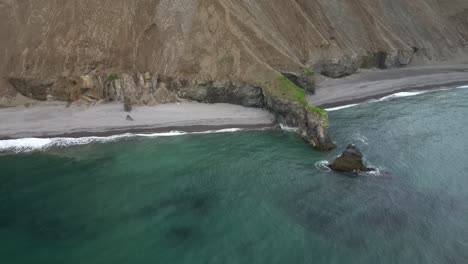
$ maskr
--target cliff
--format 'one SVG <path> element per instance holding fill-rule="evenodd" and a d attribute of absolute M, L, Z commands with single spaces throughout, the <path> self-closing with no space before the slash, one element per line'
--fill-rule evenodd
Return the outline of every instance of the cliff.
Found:
<path fill-rule="evenodd" d="M 39 100 L 121 100 L 126 96 L 136 103 L 154 104 L 174 101 L 178 97 L 208 102 L 230 102 L 253 106 L 266 107 L 278 114 L 278 118 L 289 124 L 299 126 L 304 135 L 317 145 L 329 140 L 314 136 L 311 130 L 326 134 L 326 114 L 306 104 L 303 89 L 313 90 L 313 72 L 333 77 L 339 77 L 351 74 L 361 67 L 398 67 L 414 64 L 455 63 L 468 54 L 468 0 L 367 0 L 345 1 L 313 0 L 104 0 L 0 0 L 0 96 L 2 104 L 13 104 L 17 93 Z M 295 109 L 295 118 L 290 118 L 291 109 Z M 298 78 L 307 82 L 297 82 Z"/>

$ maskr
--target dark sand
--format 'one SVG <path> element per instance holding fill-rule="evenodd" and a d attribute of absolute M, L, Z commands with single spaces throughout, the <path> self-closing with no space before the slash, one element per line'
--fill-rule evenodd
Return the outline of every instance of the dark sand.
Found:
<path fill-rule="evenodd" d="M 254 129 L 272 127 L 274 122 L 274 116 L 265 110 L 226 104 L 208 104 L 192 103 L 170 104 L 151 107 L 136 107 L 131 113 L 124 113 L 122 103 L 101 104 L 90 107 L 71 106 L 67 107 L 65 103 L 53 102 L 43 102 L 34 104 L 29 107 L 20 106 L 0 109 L 0 139 L 6 139 L 32 137 L 55 137 L 62 136 L 71 137 L 94 136 L 104 136 L 127 133 L 151 133 L 177 131 L 194 132 L 232 128 Z M 316 94 L 308 97 L 309 103 L 324 108 L 329 108 L 366 101 L 370 99 L 380 98 L 397 92 L 459 86 L 468 84 L 468 65 L 456 65 L 454 66 L 436 66 L 405 68 L 385 70 L 363 70 L 357 74 L 339 79 L 327 79 L 319 84 Z M 125 120 L 128 114 L 132 117 L 134 121 Z"/>
<path fill-rule="evenodd" d="M 319 84 L 315 95 L 308 96 L 308 100 L 310 104 L 323 108 L 330 108 L 345 105 L 363 102 L 371 99 L 375 99 L 390 95 L 399 92 L 417 90 L 428 90 L 443 87 L 454 87 L 468 84 L 468 65 L 435 66 L 417 67 L 412 67 L 384 70 L 363 70 L 359 73 L 344 78 L 336 79 L 327 79 Z"/>
<path fill-rule="evenodd" d="M 115 103 L 96 105 L 88 108 L 76 106 L 66 107 L 66 103 L 48 102 L 38 104 L 27 108 L 23 106 L 0 109 L 0 139 L 6 139 L 32 137 L 71 137 L 94 136 L 104 136 L 127 133 L 152 133 L 176 131 L 195 132 L 233 128 L 255 129 L 259 128 L 272 127 L 274 120 L 274 116 L 265 110 L 226 104 L 208 104 L 192 103 L 170 104 L 151 107 L 147 106 L 141 107 L 135 107 L 131 113 L 124 112 L 122 104 Z M 127 115 L 131 116 L 134 121 L 125 120 Z"/>

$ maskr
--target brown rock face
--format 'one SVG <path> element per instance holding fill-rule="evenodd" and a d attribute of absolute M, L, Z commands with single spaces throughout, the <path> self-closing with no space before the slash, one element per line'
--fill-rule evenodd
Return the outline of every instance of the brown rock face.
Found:
<path fill-rule="evenodd" d="M 313 0 L 281 0 L 257 1 L 235 0 L 80 0 L 51 1 L 47 0 L 0 0 L 0 77 L 36 77 L 44 79 L 60 76 L 79 76 L 99 72 L 148 72 L 191 79 L 258 81 L 265 77 L 264 71 L 302 72 L 304 67 L 316 66 L 317 72 L 336 77 L 352 73 L 360 65 L 385 67 L 400 66 L 415 63 L 432 63 L 457 60 L 465 55 L 468 43 L 468 0 L 367 0 L 345 1 Z M 0 89 L 5 90 L 6 82 Z"/>
<path fill-rule="evenodd" d="M 333 170 L 345 172 L 359 172 L 372 171 L 373 169 L 366 167 L 363 162 L 363 156 L 360 150 L 356 146 L 351 144 L 346 149 L 341 156 L 336 159 L 329 167 Z"/>
<path fill-rule="evenodd" d="M 134 104 L 153 104 L 173 102 L 185 97 L 205 102 L 222 102 L 237 103 L 249 106 L 264 106 L 263 94 L 280 94 L 284 91 L 268 91 L 267 83 L 276 81 L 281 72 L 298 76 L 313 72 L 335 77 L 350 75 L 360 67 L 398 67 L 411 64 L 452 63 L 467 61 L 468 48 L 468 0 L 366 0 L 344 1 L 316 0 L 105 0 L 64 0 L 60 1 L 42 0 L 0 0 L 0 103 L 19 94 L 39 100 L 121 100 L 128 96 Z M 303 136 L 321 148 L 327 149 L 331 146 L 326 132 L 326 118 L 312 114 L 304 107 L 294 107 L 293 117 L 277 114 L 292 123 L 299 123 Z M 302 78 L 292 78 L 294 82 L 313 93 L 313 81 Z M 273 104 L 269 109 L 282 109 L 281 104 Z M 160 75 L 172 80 L 160 80 Z M 296 104 L 288 100 L 288 106 Z"/>

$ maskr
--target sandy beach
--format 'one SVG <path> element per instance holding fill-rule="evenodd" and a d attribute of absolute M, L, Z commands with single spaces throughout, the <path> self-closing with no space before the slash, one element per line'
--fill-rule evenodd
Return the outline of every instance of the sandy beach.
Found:
<path fill-rule="evenodd" d="M 362 70 L 358 73 L 344 78 L 336 79 L 327 79 L 319 83 L 316 94 L 308 97 L 309 103 L 322 108 L 330 108 L 350 104 L 363 102 L 371 99 L 375 99 L 399 92 L 415 90 L 426 90 L 444 87 L 453 87 L 468 84 L 468 64 L 462 65 L 433 66 L 417 67 L 412 67 L 383 70 Z"/>
<path fill-rule="evenodd" d="M 145 106 L 135 107 L 131 113 L 124 112 L 121 103 L 98 104 L 90 107 L 76 106 L 69 106 L 62 102 L 38 102 L 29 107 L 21 106 L 0 109 L 0 139 L 9 139 L 31 137 L 55 137 L 64 136 L 68 137 L 105 136 L 132 132 L 137 133 L 150 133 L 175 131 L 194 132 L 231 128 L 255 129 L 259 128 L 272 127 L 274 122 L 274 116 L 266 110 L 227 104 L 204 104 L 192 102 L 154 106 Z M 445 87 L 451 87 L 468 84 L 468 65 L 458 65 L 454 66 L 437 66 L 406 68 L 386 70 L 363 70 L 357 74 L 339 79 L 325 79 L 319 85 L 315 95 L 308 97 L 309 103 L 324 108 L 328 108 L 362 102 L 374 98 L 378 98 L 399 92 L 413 90 L 424 90 Z M 132 117 L 133 121 L 126 120 L 127 114 Z"/>
<path fill-rule="evenodd" d="M 250 129 L 268 127 L 272 126 L 274 119 L 270 113 L 261 109 L 251 108 L 227 104 L 214 104 L 186 103 L 162 105 L 151 107 L 147 106 L 135 107 L 131 113 L 124 112 L 122 103 L 113 103 L 96 105 L 88 108 L 76 106 L 67 107 L 65 103 L 45 102 L 27 108 L 22 106 L 0 109 L 0 139 L 34 137 L 55 137 L 62 136 L 71 137 L 94 136 L 102 136 L 132 132 L 137 133 L 150 133 L 175 131 L 194 132 L 228 128 L 241 128 Z M 128 114 L 135 120 L 129 122 L 126 118 Z"/>

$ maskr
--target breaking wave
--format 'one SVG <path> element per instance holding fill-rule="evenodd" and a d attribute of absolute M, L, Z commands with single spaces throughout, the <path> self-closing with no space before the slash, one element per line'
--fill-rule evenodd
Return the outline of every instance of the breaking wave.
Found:
<path fill-rule="evenodd" d="M 329 112 L 331 111 L 335 111 L 348 108 L 359 105 L 360 104 L 350 104 L 348 105 L 347 105 L 336 107 L 325 109 L 325 110 Z"/>
<path fill-rule="evenodd" d="M 239 128 L 230 128 L 228 129 L 214 130 L 199 132 L 191 132 L 175 131 L 163 133 L 141 134 L 128 133 L 104 137 L 96 137 L 98 136 L 91 137 L 69 138 L 64 137 L 50 138 L 27 138 L 4 140 L 0 140 L 0 153 L 25 153 L 39 151 L 45 151 L 52 148 L 85 145 L 95 143 L 107 143 L 129 138 L 144 137 L 148 138 L 155 137 L 166 137 L 195 134 L 229 133 L 244 130 Z"/>
<path fill-rule="evenodd" d="M 431 92 L 449 90 L 454 88 L 441 88 L 441 89 L 432 90 L 418 91 L 399 92 L 386 96 L 383 97 L 379 99 L 373 99 L 363 103 L 368 103 L 379 102 L 405 97 L 409 97 L 427 93 Z M 360 104 L 348 104 L 350 105 L 346 105 L 325 109 L 328 112 L 340 110 L 352 107 L 359 105 Z M 468 85 L 463 85 L 465 86 L 461 86 L 455 87 L 455 89 L 468 89 Z"/>
<path fill-rule="evenodd" d="M 280 124 L 280 128 L 285 131 L 290 132 L 296 132 L 300 129 L 297 127 L 290 127 L 286 125 L 282 124 Z"/>
<path fill-rule="evenodd" d="M 315 167 L 319 170 L 324 171 L 331 171 L 331 169 L 327 166 L 330 165 L 329 161 L 325 160 L 320 160 L 322 161 L 319 161 L 315 163 Z"/>
<path fill-rule="evenodd" d="M 389 100 L 397 98 L 407 97 L 414 96 L 422 94 L 429 92 L 430 91 L 412 91 L 408 92 L 400 92 L 387 96 L 381 98 L 375 101 L 377 101 L 377 102 Z"/>

